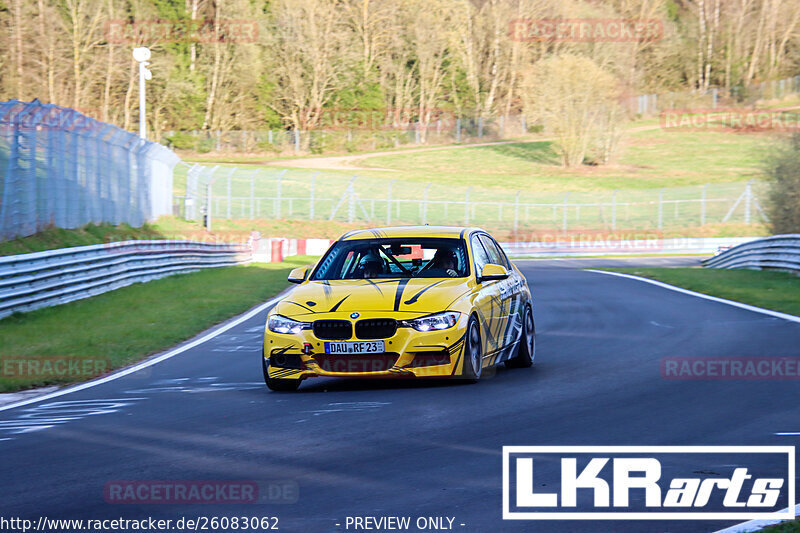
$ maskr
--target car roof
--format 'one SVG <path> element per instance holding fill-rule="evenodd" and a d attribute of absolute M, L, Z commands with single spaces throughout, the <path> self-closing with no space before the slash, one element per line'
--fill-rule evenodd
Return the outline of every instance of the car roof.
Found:
<path fill-rule="evenodd" d="M 438 226 L 422 225 L 424 226 L 405 226 L 383 227 L 359 230 L 353 230 L 346 233 L 339 240 L 375 239 L 392 238 L 459 238 L 464 235 L 468 235 L 473 231 L 484 231 L 476 227 Z"/>

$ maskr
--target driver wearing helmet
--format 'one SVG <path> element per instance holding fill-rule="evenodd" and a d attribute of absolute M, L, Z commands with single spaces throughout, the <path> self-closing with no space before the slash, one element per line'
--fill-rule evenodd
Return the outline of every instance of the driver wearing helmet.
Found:
<path fill-rule="evenodd" d="M 431 261 L 430 271 L 442 272 L 442 274 L 451 277 L 457 277 L 458 275 L 457 269 L 458 261 L 455 252 L 451 249 L 445 248 L 441 248 L 436 251 Z"/>
<path fill-rule="evenodd" d="M 385 266 L 384 262 L 376 251 L 371 250 L 364 255 L 364 256 L 361 260 L 359 266 L 364 279 L 373 278 L 377 277 L 381 274 L 385 273 Z"/>

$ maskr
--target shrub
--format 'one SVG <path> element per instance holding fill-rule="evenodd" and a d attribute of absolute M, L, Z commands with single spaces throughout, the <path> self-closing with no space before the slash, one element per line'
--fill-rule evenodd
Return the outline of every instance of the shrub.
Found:
<path fill-rule="evenodd" d="M 173 135 L 165 137 L 170 148 L 182 150 L 191 150 L 195 149 L 198 142 L 198 138 L 187 132 L 175 132 Z"/>
<path fill-rule="evenodd" d="M 766 209 L 770 220 L 771 231 L 775 234 L 800 233 L 800 133 L 795 133 L 787 143 L 766 159 L 766 174 L 768 178 L 769 189 Z"/>

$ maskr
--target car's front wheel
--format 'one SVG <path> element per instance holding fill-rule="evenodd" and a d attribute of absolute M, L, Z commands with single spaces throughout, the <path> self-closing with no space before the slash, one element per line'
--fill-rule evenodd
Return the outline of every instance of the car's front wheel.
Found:
<path fill-rule="evenodd" d="M 525 307 L 523 319 L 522 335 L 520 339 L 520 343 L 517 356 L 506 361 L 506 366 L 510 368 L 527 368 L 532 366 L 535 354 L 535 328 L 532 310 L 528 303 Z"/>
<path fill-rule="evenodd" d="M 468 324 L 464 345 L 464 358 L 462 375 L 464 379 L 471 383 L 475 383 L 480 379 L 482 371 L 482 355 L 479 326 L 476 318 L 472 317 Z"/>
<path fill-rule="evenodd" d="M 295 391 L 299 388 L 301 381 L 300 379 L 285 379 L 271 378 L 269 375 L 267 358 L 266 360 L 262 355 L 262 368 L 265 382 L 268 388 L 274 391 L 285 392 Z"/>

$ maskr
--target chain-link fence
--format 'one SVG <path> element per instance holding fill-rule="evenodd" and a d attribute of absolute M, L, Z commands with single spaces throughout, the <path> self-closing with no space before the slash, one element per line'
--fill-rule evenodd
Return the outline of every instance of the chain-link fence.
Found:
<path fill-rule="evenodd" d="M 770 100 L 781 99 L 794 94 L 800 93 L 800 75 L 784 79 L 767 81 L 746 86 L 734 86 L 729 92 L 718 88 L 712 88 L 704 92 L 693 91 L 673 92 L 658 94 L 646 94 L 624 99 L 624 106 L 631 113 L 645 116 L 657 114 L 663 110 L 686 109 L 714 109 L 724 106 L 731 105 L 754 104 L 756 101 L 766 99 Z"/>
<path fill-rule="evenodd" d="M 76 228 L 89 223 L 127 223 L 136 227 L 172 211 L 173 168 L 180 159 L 172 152 L 159 144 L 142 140 L 137 136 L 113 125 L 98 121 L 73 110 L 35 100 L 29 103 L 13 100 L 0 104 L 0 167 L 4 172 L 0 196 L 0 240 L 30 235 L 49 226 Z"/>
<path fill-rule="evenodd" d="M 459 186 L 385 178 L 370 178 L 298 169 L 257 168 L 194 165 L 177 171 L 176 178 L 184 188 L 176 195 L 175 214 L 199 222 L 210 213 L 212 219 L 245 219 L 260 218 L 294 220 L 330 220 L 376 224 L 416 224 L 485 225 L 489 227 L 556 229 L 566 231 L 577 229 L 680 229 L 714 223 L 762 224 L 767 219 L 759 200 L 761 184 L 756 182 L 715 183 L 706 185 L 656 189 L 629 189 L 565 193 Z"/>

